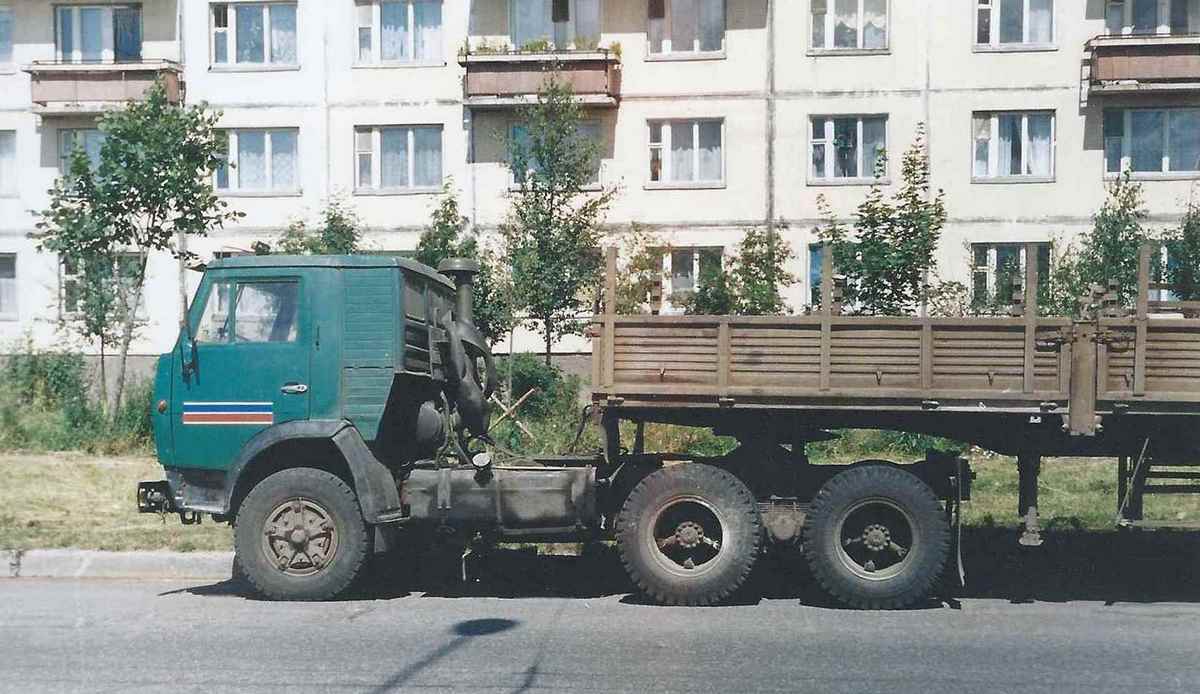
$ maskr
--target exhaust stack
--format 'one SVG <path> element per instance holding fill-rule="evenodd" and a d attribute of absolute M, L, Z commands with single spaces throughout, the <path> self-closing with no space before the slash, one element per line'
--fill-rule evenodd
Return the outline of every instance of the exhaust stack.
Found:
<path fill-rule="evenodd" d="M 457 322 L 473 326 L 473 286 L 474 278 L 480 271 L 479 263 L 473 260 L 462 258 L 449 258 L 440 262 L 437 269 L 441 273 L 450 277 L 457 287 L 455 317 Z"/>

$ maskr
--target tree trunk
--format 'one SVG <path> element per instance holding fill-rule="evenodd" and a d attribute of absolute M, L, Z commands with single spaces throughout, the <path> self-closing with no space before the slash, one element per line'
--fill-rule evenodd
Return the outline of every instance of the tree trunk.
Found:
<path fill-rule="evenodd" d="M 119 409 L 121 405 L 127 370 L 127 359 L 134 332 L 134 314 L 136 307 L 128 313 L 122 323 L 122 333 L 120 337 L 119 354 L 115 384 L 114 383 L 111 416 L 114 422 L 119 415 Z"/>
<path fill-rule="evenodd" d="M 545 346 L 545 350 L 544 354 L 545 364 L 548 367 L 552 365 L 552 358 L 551 360 L 553 340 L 550 319 L 545 319 L 543 323 Z"/>
<path fill-rule="evenodd" d="M 104 337 L 100 337 L 99 342 L 99 352 L 100 356 L 99 369 L 99 401 L 102 408 L 108 408 L 108 390 L 106 372 L 106 349 L 105 351 L 106 341 Z"/>

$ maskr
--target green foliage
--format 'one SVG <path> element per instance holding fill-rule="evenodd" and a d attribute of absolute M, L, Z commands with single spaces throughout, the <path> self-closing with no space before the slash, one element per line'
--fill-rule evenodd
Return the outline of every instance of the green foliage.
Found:
<path fill-rule="evenodd" d="M 914 141 L 902 158 L 900 190 L 889 200 L 884 196 L 881 181 L 886 170 L 886 157 L 881 155 L 877 161 L 874 183 L 856 213 L 856 232 L 853 238 L 840 223 L 824 198 L 818 198 L 818 206 L 827 223 L 817 229 L 818 236 L 831 251 L 837 272 L 846 278 L 844 303 L 864 315 L 900 315 L 914 313 L 921 302 L 926 277 L 935 265 L 934 256 L 947 215 L 942 191 L 931 192 L 929 162 L 925 144 L 925 128 L 920 124 Z"/>
<path fill-rule="evenodd" d="M 352 254 L 358 251 L 358 245 L 361 240 L 360 220 L 351 203 L 343 197 L 335 196 L 329 199 L 320 213 L 316 228 L 312 229 L 303 218 L 294 219 L 277 242 L 277 252 L 284 254 L 303 255 L 341 255 Z M 263 254 L 270 251 L 269 247 L 255 247 L 256 254 Z"/>
<path fill-rule="evenodd" d="M 490 342 L 496 342 L 512 329 L 515 324 L 512 289 L 495 251 L 482 245 L 470 226 L 469 218 L 462 215 L 452 181 L 447 181 L 437 207 L 433 211 L 430 223 L 419 239 L 415 259 L 435 269 L 444 259 L 457 257 L 476 260 L 480 266 L 480 272 L 475 279 L 473 295 L 474 319 L 475 325 Z"/>
<path fill-rule="evenodd" d="M 591 307 L 586 292 L 598 286 L 600 262 L 599 242 L 603 218 L 617 191 L 610 187 L 591 192 L 600 147 L 580 133 L 581 107 L 575 100 L 571 86 L 552 73 L 539 91 L 536 102 L 520 111 L 528 136 L 525 141 L 510 141 L 510 162 L 518 188 L 513 195 L 508 216 L 501 228 L 505 257 L 510 267 L 517 308 L 527 314 L 530 326 L 542 332 L 545 362 L 549 364 L 551 349 L 556 339 L 582 331 L 578 315 Z"/>
<path fill-rule="evenodd" d="M 1130 307 L 1136 293 L 1139 249 L 1151 237 L 1142 224 L 1147 216 L 1140 182 L 1132 181 L 1130 172 L 1126 173 L 1107 186 L 1107 197 L 1100 210 L 1093 215 L 1093 227 L 1074 242 L 1061 249 L 1051 270 L 1050 282 L 1044 295 L 1039 296 L 1040 312 L 1053 315 L 1078 316 L 1080 311 L 1079 299 L 1088 297 L 1092 285 L 1107 287 L 1110 281 L 1115 281 L 1120 304 Z"/>
<path fill-rule="evenodd" d="M 870 459 L 915 460 L 923 457 L 928 449 L 951 451 L 966 450 L 967 444 L 929 435 L 894 431 L 861 429 L 863 430 L 836 430 L 837 437 L 828 441 L 809 444 L 806 451 L 813 463 L 843 463 Z"/>
<path fill-rule="evenodd" d="M 795 277 L 786 271 L 786 264 L 795 256 L 791 246 L 775 229 L 759 228 L 747 229 L 735 253 L 726 264 L 729 268 L 713 267 L 705 269 L 700 276 L 697 289 L 688 295 L 673 298 L 674 302 L 683 306 L 688 313 L 700 315 L 780 315 L 791 311 L 782 297 L 782 290 L 796 281 Z"/>
<path fill-rule="evenodd" d="M 620 314 L 632 314 L 647 313 L 650 308 L 661 301 L 661 289 L 664 278 L 663 265 L 663 248 L 655 245 L 655 239 L 639 224 L 635 222 L 623 237 L 618 262 L 625 261 L 618 267 L 616 312 Z"/>
<path fill-rule="evenodd" d="M 928 291 L 928 307 L 929 315 L 935 317 L 965 317 L 971 312 L 971 298 L 969 288 L 961 282 L 955 281 L 934 281 Z"/>
<path fill-rule="evenodd" d="M 1170 260 L 1165 273 L 1167 282 L 1171 285 L 1173 294 L 1180 300 L 1195 300 L 1200 297 L 1200 204 L 1190 199 L 1178 227 L 1169 231 L 1165 239 Z"/>
<path fill-rule="evenodd" d="M 123 393 L 127 355 L 137 327 L 136 309 L 143 292 L 148 254 L 161 250 L 188 256 L 175 242 L 190 235 L 202 235 L 242 216 L 215 195 L 212 176 L 224 159 L 225 142 L 215 127 L 221 114 L 208 111 L 205 105 L 185 106 L 170 103 L 161 82 L 155 84 L 141 101 L 133 101 L 100 117 L 98 126 L 104 138 L 94 170 L 86 154 L 77 147 L 70 157 L 69 173 L 55 182 L 47 209 L 41 212 L 35 235 L 39 250 L 58 254 L 60 261 L 84 271 L 83 281 L 77 285 L 81 308 L 89 317 L 71 326 L 85 337 L 99 342 L 102 354 L 109 343 L 115 341 L 120 358 L 114 391 L 108 407 L 110 414 L 118 410 Z"/>
<path fill-rule="evenodd" d="M 742 305 L 735 286 L 731 284 L 728 274 L 721 268 L 708 267 L 702 270 L 696 289 L 689 295 L 672 299 L 683 307 L 687 313 L 698 315 L 731 315 L 739 313 Z"/>
<path fill-rule="evenodd" d="M 497 370 L 505 379 L 511 371 L 512 384 L 508 402 L 513 403 L 531 389 L 536 389 L 536 393 L 526 400 L 518 411 L 518 418 L 544 419 L 556 412 L 563 411 L 578 413 L 580 409 L 579 398 L 581 383 L 578 376 L 563 373 L 557 365 L 546 365 L 536 354 L 519 353 L 497 360 Z"/>
<path fill-rule="evenodd" d="M 554 44 L 548 39 L 544 38 L 541 38 L 528 41 L 518 48 L 521 52 L 532 53 L 541 53 L 552 52 L 554 49 Z"/>

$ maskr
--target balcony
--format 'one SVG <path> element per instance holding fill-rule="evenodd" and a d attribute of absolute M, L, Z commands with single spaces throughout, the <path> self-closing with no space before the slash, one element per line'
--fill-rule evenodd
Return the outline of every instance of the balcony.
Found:
<path fill-rule="evenodd" d="M 51 62 L 36 62 L 22 68 L 31 75 L 31 98 L 34 112 L 44 116 L 62 116 L 80 114 L 94 114 L 118 107 L 131 100 L 140 100 L 157 79 L 162 79 L 169 102 L 178 103 L 182 98 L 182 72 L 179 64 L 165 60 L 148 60 L 139 62 L 73 63 Z"/>
<path fill-rule="evenodd" d="M 1094 95 L 1145 93 L 1177 93 L 1200 92 L 1200 35 L 1133 35 L 1097 37 L 1088 42 L 1085 63 L 1086 92 Z"/>
<path fill-rule="evenodd" d="M 585 51 L 551 52 L 472 53 L 460 56 L 460 62 L 465 68 L 464 98 L 467 106 L 476 109 L 497 109 L 510 108 L 535 102 L 539 90 L 549 75 L 555 73 L 572 87 L 577 101 L 583 106 L 614 107 L 619 103 L 621 70 L 619 58 L 607 49 Z"/>

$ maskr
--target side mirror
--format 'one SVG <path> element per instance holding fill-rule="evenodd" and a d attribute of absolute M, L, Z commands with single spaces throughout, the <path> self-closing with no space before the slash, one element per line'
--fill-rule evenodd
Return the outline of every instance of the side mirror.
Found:
<path fill-rule="evenodd" d="M 194 372 L 196 368 L 196 346 L 194 340 L 190 338 L 185 338 L 180 341 L 180 345 L 182 372 L 185 376 Z"/>

